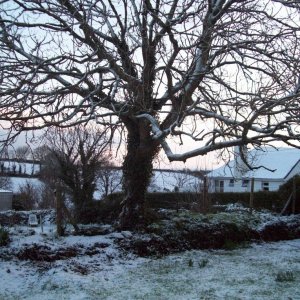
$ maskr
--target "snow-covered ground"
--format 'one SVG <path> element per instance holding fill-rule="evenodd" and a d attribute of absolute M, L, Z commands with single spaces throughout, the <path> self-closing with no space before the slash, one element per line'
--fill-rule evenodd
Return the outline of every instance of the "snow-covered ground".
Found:
<path fill-rule="evenodd" d="M 246 247 L 233 250 L 219 250 L 189 251 L 166 256 L 162 258 L 142 258 L 121 250 L 117 245 L 116 241 L 125 237 L 130 238 L 131 232 L 113 232 L 105 235 L 89 237 L 85 236 L 71 236 L 60 238 L 55 237 L 53 225 L 47 224 L 42 235 L 40 227 L 33 229 L 24 226 L 16 226 L 12 228 L 12 242 L 8 248 L 11 252 L 21 249 L 25 249 L 34 245 L 42 245 L 58 252 L 63 248 L 73 248 L 80 250 L 82 254 L 72 258 L 50 262 L 42 261 L 37 262 L 7 258 L 0 254 L 0 299 L 35 299 L 39 300 L 64 299 L 109 299 L 114 300 L 123 299 L 183 299 L 300 299 L 300 240 L 271 243 L 252 244 Z M 86 252 L 97 249 L 93 253 Z"/>

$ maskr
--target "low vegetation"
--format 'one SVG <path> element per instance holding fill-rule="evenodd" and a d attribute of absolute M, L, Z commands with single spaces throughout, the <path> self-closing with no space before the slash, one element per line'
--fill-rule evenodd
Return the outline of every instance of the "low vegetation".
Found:
<path fill-rule="evenodd" d="M 10 241 L 9 232 L 6 228 L 0 227 L 0 247 L 2 246 L 6 246 L 8 245 Z"/>
<path fill-rule="evenodd" d="M 295 276 L 293 272 L 288 270 L 289 271 L 281 271 L 277 273 L 276 277 L 276 281 L 279 282 L 291 282 L 295 281 Z"/>

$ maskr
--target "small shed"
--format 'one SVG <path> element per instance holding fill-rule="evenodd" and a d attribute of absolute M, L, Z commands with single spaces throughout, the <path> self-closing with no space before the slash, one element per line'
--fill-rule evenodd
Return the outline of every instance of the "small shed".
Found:
<path fill-rule="evenodd" d="M 13 192 L 8 190 L 4 190 L 0 189 L 0 211 L 11 210 L 12 208 L 12 204 Z"/>

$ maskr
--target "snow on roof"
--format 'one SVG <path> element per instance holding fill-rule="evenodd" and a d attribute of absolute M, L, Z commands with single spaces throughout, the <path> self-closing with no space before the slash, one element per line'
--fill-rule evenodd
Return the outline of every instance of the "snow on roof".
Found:
<path fill-rule="evenodd" d="M 13 191 L 9 190 L 0 189 L 0 193 L 13 193 L 11 192 Z"/>
<path fill-rule="evenodd" d="M 241 176 L 243 177 L 265 178 L 272 179 L 281 179 L 285 178 L 300 159 L 300 150 L 293 148 L 282 148 L 276 149 L 269 147 L 261 150 L 254 149 L 248 152 L 248 161 L 252 167 L 257 167 L 264 166 L 258 169 L 250 170 Z M 214 170 L 207 175 L 210 177 L 234 177 L 234 160 L 232 160 L 227 164 Z"/>

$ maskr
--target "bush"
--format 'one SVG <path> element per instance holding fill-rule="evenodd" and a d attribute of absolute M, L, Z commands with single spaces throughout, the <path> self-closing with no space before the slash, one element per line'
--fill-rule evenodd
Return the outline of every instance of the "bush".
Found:
<path fill-rule="evenodd" d="M 84 224 L 93 223 L 100 223 L 98 222 L 110 223 L 114 222 L 118 217 L 121 212 L 121 202 L 123 198 L 123 193 L 118 192 L 118 193 L 109 194 L 106 198 L 99 201 L 93 201 L 86 205 L 85 205 L 80 214 L 79 218 L 80 222 Z M 174 209 L 181 208 L 189 209 L 196 198 L 196 194 L 190 193 L 168 193 L 148 193 L 146 196 L 146 202 L 147 218 L 152 219 L 156 217 L 151 213 L 151 209 L 156 208 Z"/>
<path fill-rule="evenodd" d="M 264 191 L 255 192 L 253 196 L 253 208 L 258 210 L 262 209 L 266 209 L 278 212 L 280 212 L 284 206 L 286 199 L 283 199 L 278 192 Z M 249 206 L 250 193 L 214 193 L 210 194 L 212 200 L 212 204 L 216 204 L 225 205 L 231 203 L 239 203 L 246 207 L 250 207 Z"/>
<path fill-rule="evenodd" d="M 121 205 L 122 195 L 123 194 L 119 193 L 109 195 L 106 199 L 98 201 L 92 201 L 84 205 L 84 207 L 82 208 L 78 217 L 79 222 L 83 224 L 98 223 L 113 223 L 118 217 L 121 211 Z"/>
<path fill-rule="evenodd" d="M 100 201 L 92 201 L 83 208 L 80 214 L 80 222 L 85 224 L 92 223 L 100 223 L 98 222 L 110 223 L 114 222 L 118 217 L 121 212 L 121 202 L 123 198 L 123 193 L 118 192 L 109 195 L 104 199 Z M 149 210 L 161 208 L 168 209 L 190 209 L 194 203 L 199 203 L 201 200 L 202 194 L 185 192 L 181 193 L 173 192 L 168 192 L 164 193 L 160 192 L 146 193 L 146 206 Z M 285 203 L 285 199 L 281 199 L 277 192 L 256 192 L 254 195 L 254 209 L 267 209 L 279 212 L 281 211 Z M 250 193 L 214 193 L 209 194 L 212 204 L 218 204 L 225 205 L 231 203 L 240 203 L 247 207 L 249 206 Z M 154 217 L 149 214 L 150 218 Z"/>
<path fill-rule="evenodd" d="M 12 204 L 12 209 L 18 211 L 23 211 L 25 210 L 25 206 L 23 201 L 19 195 L 18 193 L 17 195 L 13 195 Z"/>
<path fill-rule="evenodd" d="M 282 185 L 280 187 L 278 192 L 281 198 L 285 200 L 285 204 L 288 199 L 289 199 L 293 192 L 293 183 L 295 179 L 296 189 L 296 193 L 295 197 L 296 201 L 295 206 L 295 211 L 296 213 L 300 213 L 300 176 L 298 175 L 297 175 L 295 176 Z M 286 211 L 288 213 L 292 213 L 293 209 L 292 208 L 292 202 L 290 202 L 290 204 Z"/>
<path fill-rule="evenodd" d="M 281 271 L 277 273 L 275 281 L 276 280 L 278 282 L 291 282 L 295 281 L 295 277 L 293 272 L 291 271 Z"/>
<path fill-rule="evenodd" d="M 9 235 L 9 231 L 6 229 L 1 227 L 0 230 L 0 246 L 5 246 L 9 244 L 10 240 Z"/>
<path fill-rule="evenodd" d="M 202 259 L 202 261 L 201 259 L 199 263 L 198 261 L 198 264 L 199 268 L 205 268 L 203 267 L 207 266 L 208 262 L 209 263 L 208 259 Z"/>
<path fill-rule="evenodd" d="M 146 206 L 150 208 L 155 208 L 176 209 L 180 208 L 185 209 L 190 209 L 191 205 L 195 202 L 199 201 L 200 195 L 196 193 L 186 192 L 181 193 L 173 192 L 156 192 L 152 193 L 146 193 Z M 111 201 L 116 204 L 116 203 L 120 204 L 122 200 L 123 193 L 115 193 L 108 195 L 105 201 Z"/>
<path fill-rule="evenodd" d="M 37 208 L 37 206 L 40 200 L 39 197 L 39 192 L 38 188 L 28 181 L 26 181 L 26 183 L 20 186 L 19 189 L 19 193 L 15 195 L 13 199 L 12 208 L 16 210 L 31 210 Z"/>
<path fill-rule="evenodd" d="M 294 178 L 292 178 L 287 181 L 287 182 L 280 186 L 279 190 L 278 191 L 279 195 L 283 198 L 288 199 L 288 198 L 291 194 L 293 190 L 293 182 Z M 300 181 L 300 176 L 298 175 L 296 175 L 295 177 L 294 175 L 297 188 L 297 192 L 299 193 Z"/>

